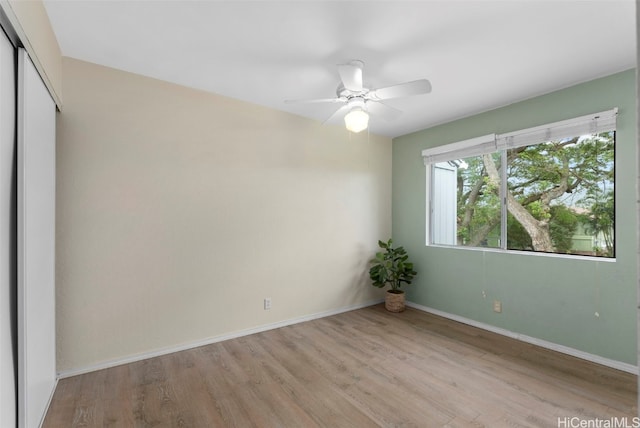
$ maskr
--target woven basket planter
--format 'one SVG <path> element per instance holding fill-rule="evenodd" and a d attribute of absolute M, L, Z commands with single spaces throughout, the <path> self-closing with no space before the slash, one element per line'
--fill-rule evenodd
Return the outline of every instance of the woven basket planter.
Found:
<path fill-rule="evenodd" d="M 390 291 L 387 291 L 385 299 L 385 307 L 388 311 L 393 312 L 401 312 L 405 310 L 405 294 L 403 290 L 399 293 L 394 293 Z"/>

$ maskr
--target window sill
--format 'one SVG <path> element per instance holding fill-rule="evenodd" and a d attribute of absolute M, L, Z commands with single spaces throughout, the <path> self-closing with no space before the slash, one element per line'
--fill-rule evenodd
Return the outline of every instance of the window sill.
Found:
<path fill-rule="evenodd" d="M 426 247 L 441 248 L 466 251 L 471 251 L 487 253 L 492 253 L 513 255 L 541 257 L 546 257 L 575 260 L 604 262 L 609 263 L 615 263 L 617 258 L 609 258 L 593 256 L 586 256 L 567 254 L 560 254 L 528 251 L 510 250 L 506 250 L 498 248 L 470 247 L 436 244 L 427 244 Z"/>

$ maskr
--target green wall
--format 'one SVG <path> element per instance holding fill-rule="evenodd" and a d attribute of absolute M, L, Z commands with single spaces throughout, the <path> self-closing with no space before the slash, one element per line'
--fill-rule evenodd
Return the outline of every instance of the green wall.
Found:
<path fill-rule="evenodd" d="M 636 131 L 635 70 L 630 70 L 477 115 L 393 139 L 393 237 L 396 244 L 406 246 L 419 273 L 414 284 L 407 288 L 408 300 L 421 305 L 628 364 L 636 365 L 636 224 L 635 219 Z M 438 248 L 425 246 L 425 168 L 421 154 L 423 149 L 492 133 L 504 133 L 610 109 L 618 106 L 616 162 L 616 261 L 577 259 L 539 255 L 489 252 L 457 248 Z M 502 313 L 493 313 L 493 299 L 502 301 Z"/>

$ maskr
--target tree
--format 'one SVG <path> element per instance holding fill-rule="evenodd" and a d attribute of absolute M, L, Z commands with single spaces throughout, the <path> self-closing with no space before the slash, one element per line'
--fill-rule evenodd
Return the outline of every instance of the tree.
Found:
<path fill-rule="evenodd" d="M 550 212 L 551 216 L 550 223 L 549 221 L 552 241 L 557 253 L 570 253 L 573 245 L 573 237 L 578 227 L 579 220 L 577 215 L 570 209 L 562 205 L 553 205 Z"/>
<path fill-rule="evenodd" d="M 555 205 L 551 207 L 549 222 L 551 239 L 557 253 L 570 253 L 573 242 L 572 238 L 578 228 L 579 218 L 575 213 L 563 205 Z M 507 219 L 507 230 L 508 248 L 520 250 L 533 250 L 532 241 L 530 236 L 522 225 L 510 214 Z M 542 210 L 534 203 L 530 208 L 533 215 L 538 215 Z"/>
<path fill-rule="evenodd" d="M 584 200 L 585 203 L 590 203 L 589 213 L 581 216 L 580 219 L 584 226 L 586 231 L 597 238 L 601 236 L 604 244 L 604 254 L 609 257 L 614 257 L 614 238 L 613 236 L 615 227 L 614 193 L 611 189 L 604 194 L 598 193 L 589 193 Z M 603 251 L 600 245 L 593 249 L 598 253 Z"/>
<path fill-rule="evenodd" d="M 500 224 L 500 193 L 499 184 L 489 179 L 482 157 L 465 159 L 468 163 L 467 167 L 458 169 L 458 226 L 458 245 L 478 246 L 485 242 L 489 234 L 494 231 Z M 494 164 L 499 162 L 499 155 L 494 153 Z"/>
<path fill-rule="evenodd" d="M 507 206 L 510 217 L 508 224 L 508 248 L 530 248 L 536 251 L 553 252 L 567 252 L 571 250 L 571 238 L 577 227 L 577 217 L 570 210 L 570 206 L 579 206 L 593 211 L 592 231 L 603 234 L 608 245 L 613 246 L 612 221 L 605 213 L 612 214 L 613 200 L 611 195 L 611 210 L 600 202 L 594 205 L 594 195 L 602 195 L 606 186 L 613 188 L 614 132 L 553 141 L 508 150 L 506 158 L 507 178 Z M 501 213 L 500 196 L 500 153 L 493 153 L 466 159 L 468 168 L 458 168 L 458 244 L 476 246 L 486 241 L 490 234 L 496 234 L 500 224 Z M 605 210 L 596 214 L 595 210 Z M 596 218 L 600 223 L 594 224 Z"/>

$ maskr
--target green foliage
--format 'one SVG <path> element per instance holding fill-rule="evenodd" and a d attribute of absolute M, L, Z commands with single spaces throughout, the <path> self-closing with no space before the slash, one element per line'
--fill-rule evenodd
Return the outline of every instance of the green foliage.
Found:
<path fill-rule="evenodd" d="M 594 239 L 599 240 L 598 255 L 613 256 L 614 242 L 614 158 L 615 132 L 608 132 L 600 134 L 553 141 L 508 150 L 506 154 L 507 190 L 515 202 L 525 209 L 531 216 L 526 225 L 520 224 L 510 212 L 507 217 L 507 248 L 532 250 L 532 245 L 531 230 L 548 235 L 554 248 L 542 250 L 560 253 L 571 253 L 572 239 L 580 224 Z M 489 179 L 488 167 L 493 166 L 500 172 L 502 160 L 501 153 L 497 152 L 488 157 L 476 156 L 464 159 L 467 168 L 458 168 L 457 223 L 458 245 L 480 246 L 493 242 L 492 236 L 499 236 L 501 212 L 499 185 Z"/>
<path fill-rule="evenodd" d="M 566 207 L 562 205 L 553 205 L 550 210 L 550 227 L 551 237 L 557 252 L 560 253 L 570 253 L 573 245 L 573 237 L 577 229 L 579 220 L 576 214 Z"/>
<path fill-rule="evenodd" d="M 376 253 L 375 258 L 370 261 L 372 265 L 369 271 L 369 274 L 372 281 L 372 285 L 381 288 L 388 284 L 390 285 L 392 290 L 396 291 L 400 289 L 403 283 L 410 284 L 417 272 L 413 270 L 413 263 L 408 261 L 408 255 L 403 247 L 392 248 L 392 238 L 386 242 L 378 241 L 379 247 L 384 250 Z"/>
<path fill-rule="evenodd" d="M 538 220 L 550 220 L 551 218 L 550 209 L 542 204 L 541 201 L 538 200 L 526 205 L 527 210 Z"/>
<path fill-rule="evenodd" d="M 597 237 L 601 237 L 602 243 L 593 250 L 600 255 L 610 257 L 614 257 L 614 247 L 613 236 L 615 225 L 614 192 L 611 190 L 604 195 L 596 193 L 596 194 L 591 193 L 586 196 L 583 201 L 589 208 L 589 213 L 581 216 L 579 221 L 583 224 L 585 231 Z"/>
<path fill-rule="evenodd" d="M 533 250 L 532 244 L 531 237 L 524 228 L 513 216 L 509 214 L 507 218 L 507 246 L 509 249 L 522 250 Z"/>
<path fill-rule="evenodd" d="M 534 207 L 527 207 L 531 214 L 539 220 L 543 217 L 548 217 L 549 221 L 551 238 L 557 253 L 569 253 L 573 243 L 573 238 L 578 226 L 578 218 L 576 214 L 563 205 L 555 205 L 551 207 L 548 214 L 539 209 L 540 204 L 532 204 Z M 525 229 L 512 215 L 508 215 L 507 224 L 507 228 L 508 248 L 519 250 L 533 250 L 531 238 Z"/>
<path fill-rule="evenodd" d="M 499 184 L 491 182 L 487 176 L 484 164 L 481 156 L 463 159 L 468 164 L 467 168 L 457 168 L 458 189 L 457 208 L 458 217 L 457 238 L 459 245 L 481 246 L 496 246 L 487 244 L 489 235 L 499 234 L 500 208 L 500 191 Z M 493 160 L 500 167 L 500 153 L 494 153 Z"/>

